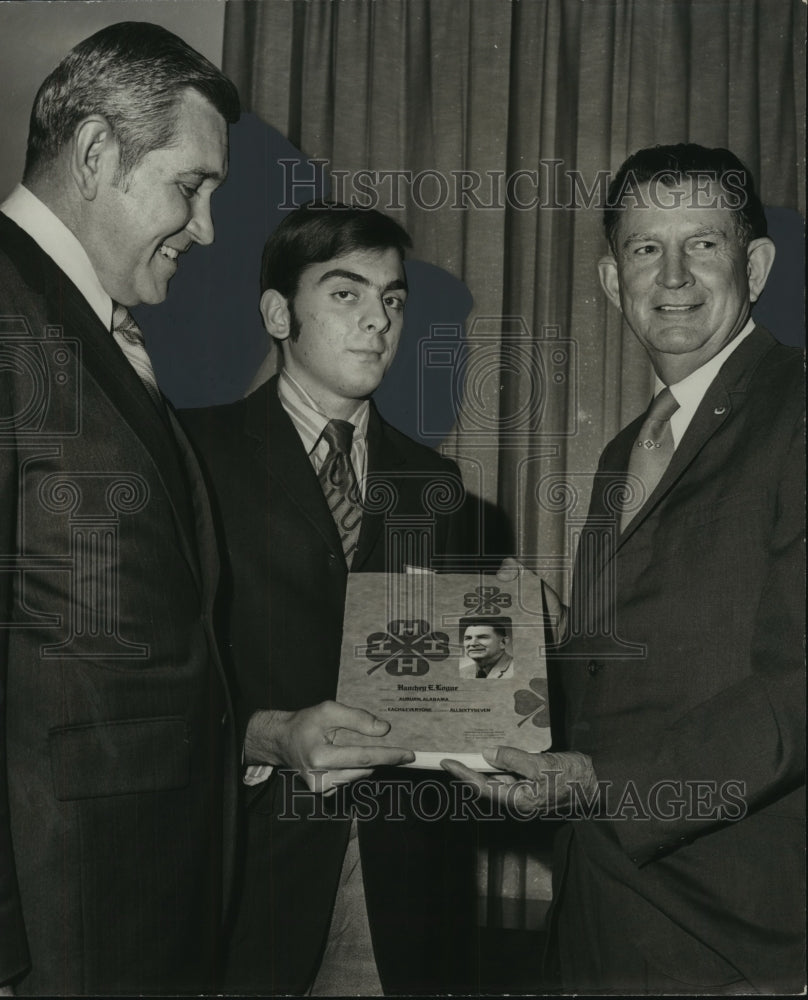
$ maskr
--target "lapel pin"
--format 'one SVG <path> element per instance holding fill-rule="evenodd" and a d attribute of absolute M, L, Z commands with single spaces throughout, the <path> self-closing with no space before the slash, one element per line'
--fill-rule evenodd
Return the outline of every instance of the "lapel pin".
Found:
<path fill-rule="evenodd" d="M 721 407 L 716 407 L 714 410 L 714 414 L 717 415 L 721 415 L 725 413 L 727 408 L 724 406 L 719 406 Z"/>

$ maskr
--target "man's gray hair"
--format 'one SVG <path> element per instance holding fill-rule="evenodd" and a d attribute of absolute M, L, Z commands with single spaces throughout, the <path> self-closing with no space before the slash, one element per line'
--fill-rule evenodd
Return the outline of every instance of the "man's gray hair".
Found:
<path fill-rule="evenodd" d="M 240 113 L 239 96 L 233 83 L 207 59 L 165 28 L 146 22 L 122 22 L 103 29 L 76 45 L 44 81 L 36 95 L 30 119 L 24 181 L 54 160 L 70 140 L 81 121 L 91 115 L 104 116 L 121 148 L 117 182 L 123 180 L 148 152 L 170 145 L 176 130 L 178 105 L 186 89 L 193 88 L 206 98 L 229 124 L 238 120 Z"/>

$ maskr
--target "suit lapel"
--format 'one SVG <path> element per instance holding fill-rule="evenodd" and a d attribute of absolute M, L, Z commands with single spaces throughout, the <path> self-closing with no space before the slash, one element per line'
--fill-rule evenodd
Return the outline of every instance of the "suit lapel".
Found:
<path fill-rule="evenodd" d="M 4 239 L 28 284 L 48 302 L 48 316 L 58 317 L 66 339 L 78 341 L 80 367 L 96 384 L 98 388 L 141 442 L 163 485 L 171 505 L 188 560 L 198 579 L 198 563 L 195 557 L 188 486 L 178 458 L 177 449 L 163 420 L 131 365 L 76 286 L 28 235 L 8 219 L 0 215 Z"/>
<path fill-rule="evenodd" d="M 194 546 L 189 546 L 184 532 L 182 536 L 186 551 L 186 559 L 197 565 L 202 586 L 203 598 L 207 606 L 212 605 L 218 580 L 220 565 L 213 518 L 207 489 L 195 454 L 172 408 L 170 403 L 167 408 L 170 424 L 177 442 L 177 451 L 184 467 L 186 480 L 189 486 L 194 523 Z"/>
<path fill-rule="evenodd" d="M 331 551 L 346 565 L 340 536 L 309 457 L 291 419 L 284 409 L 277 392 L 277 375 L 247 398 L 252 402 L 247 417 L 247 432 L 257 440 L 257 454 L 266 465 L 271 483 L 286 494 L 297 511 L 322 538 Z"/>
<path fill-rule="evenodd" d="M 368 425 L 367 438 L 368 452 L 365 503 L 359 539 L 352 566 L 353 571 L 360 570 L 370 557 L 379 541 L 379 537 L 391 511 L 391 506 L 385 503 L 381 510 L 377 498 L 387 495 L 380 490 L 387 474 L 390 475 L 392 488 L 395 494 L 401 487 L 401 478 L 398 472 L 404 461 L 398 449 L 385 433 L 383 423 L 373 403 L 371 401 Z"/>
<path fill-rule="evenodd" d="M 669 494 L 713 436 L 731 416 L 734 408 L 740 405 L 752 372 L 774 341 L 768 332 L 758 326 L 731 354 L 710 385 L 657 487 L 618 539 L 617 550 L 627 543 L 650 515 Z M 623 468 L 627 468 L 628 454 L 626 450 Z M 634 441 L 631 437 L 628 442 L 628 450 Z"/>

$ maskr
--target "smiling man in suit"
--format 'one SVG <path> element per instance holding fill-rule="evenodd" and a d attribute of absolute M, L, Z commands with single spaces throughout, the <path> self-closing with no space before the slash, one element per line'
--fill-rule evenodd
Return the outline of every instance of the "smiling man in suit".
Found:
<path fill-rule="evenodd" d="M 39 995 L 196 992 L 210 989 L 220 930 L 223 887 L 223 845 L 231 845 L 235 808 L 223 805 L 222 769 L 234 765 L 228 697 L 210 620 L 219 566 L 206 491 L 192 450 L 157 387 L 140 332 L 126 307 L 163 301 L 184 252 L 214 240 L 209 201 L 228 170 L 228 124 L 239 117 L 238 93 L 219 70 L 172 33 L 149 23 L 122 23 L 106 28 L 76 46 L 44 82 L 34 102 L 23 181 L 0 208 L 0 727 L 0 988 Z"/>
<path fill-rule="evenodd" d="M 331 745 L 336 728 L 381 736 L 389 727 L 366 712 L 335 702 L 348 572 L 403 572 L 406 564 L 422 567 L 460 546 L 455 508 L 463 502 L 462 482 L 455 464 L 401 434 L 380 417 L 370 398 L 393 361 L 402 330 L 407 287 L 402 257 L 410 239 L 397 223 L 379 212 L 314 202 L 291 213 L 270 237 L 263 255 L 261 312 L 268 332 L 281 351 L 281 373 L 240 402 L 183 415 L 211 475 L 221 511 L 232 570 L 229 634 L 247 764 L 276 766 L 248 768 L 247 840 L 242 893 L 229 962 L 228 988 L 238 992 L 305 992 L 321 966 L 314 992 L 371 994 L 388 993 L 441 992 L 459 988 L 474 972 L 463 944 L 474 941 L 474 846 L 466 822 L 419 822 L 405 804 L 415 776 L 392 778 L 378 817 L 353 826 L 345 813 L 323 818 L 333 798 L 321 794 L 413 758 L 407 750 Z M 454 501 L 430 509 L 429 495 Z M 325 963 L 319 965 L 332 921 Z M 289 789 L 306 792 L 289 802 Z"/>
<path fill-rule="evenodd" d="M 472 781 L 483 794 L 508 799 L 517 809 L 579 816 L 560 836 L 555 867 L 554 926 L 558 932 L 564 989 L 579 991 L 715 994 L 801 992 L 804 985 L 804 783 L 805 777 L 804 608 L 804 390 L 802 353 L 779 343 L 750 316 L 775 258 L 763 210 L 748 169 L 728 150 L 686 144 L 642 149 L 625 162 L 611 184 L 604 224 L 611 252 L 599 262 L 602 287 L 648 353 L 657 379 L 652 406 L 605 447 L 596 476 L 588 520 L 579 545 L 568 634 L 552 653 L 553 669 L 566 701 L 564 752 L 533 755 L 503 747 L 489 760 L 531 780 L 496 784 L 450 761 L 445 768 Z"/>

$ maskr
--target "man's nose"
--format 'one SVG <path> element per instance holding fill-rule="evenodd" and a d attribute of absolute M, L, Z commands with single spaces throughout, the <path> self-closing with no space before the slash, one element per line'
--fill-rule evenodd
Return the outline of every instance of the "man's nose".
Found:
<path fill-rule="evenodd" d="M 200 199 L 194 207 L 193 214 L 185 229 L 197 243 L 204 246 L 209 245 L 214 241 L 214 229 L 209 200 Z"/>
<path fill-rule="evenodd" d="M 369 297 L 366 308 L 362 317 L 362 322 L 363 328 L 370 332 L 384 334 L 390 326 L 390 318 L 386 308 L 382 299 L 378 298 Z"/>
<path fill-rule="evenodd" d="M 692 279 L 686 254 L 677 250 L 665 251 L 662 257 L 657 280 L 664 288 L 677 288 L 689 283 Z"/>

